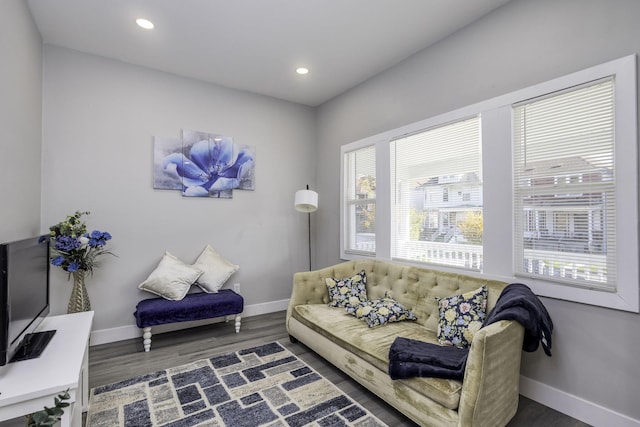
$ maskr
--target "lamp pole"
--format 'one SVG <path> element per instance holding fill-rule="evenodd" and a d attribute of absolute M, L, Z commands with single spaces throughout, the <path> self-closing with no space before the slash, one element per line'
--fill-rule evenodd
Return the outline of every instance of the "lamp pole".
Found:
<path fill-rule="evenodd" d="M 311 227 L 310 216 L 310 212 L 308 212 L 308 244 L 309 264 L 309 271 L 313 270 L 312 269 L 311 247 Z M 309 190 L 309 185 L 307 184 L 305 189 Z"/>

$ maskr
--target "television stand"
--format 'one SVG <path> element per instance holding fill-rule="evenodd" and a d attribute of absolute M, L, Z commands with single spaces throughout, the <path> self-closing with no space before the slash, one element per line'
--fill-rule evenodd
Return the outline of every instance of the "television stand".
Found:
<path fill-rule="evenodd" d="M 0 367 L 0 421 L 9 420 L 41 410 L 46 406 L 50 408 L 55 404 L 55 398 L 67 389 L 70 396 L 69 406 L 65 408 L 59 427 L 82 427 L 82 412 L 86 409 L 88 401 L 88 348 L 94 312 L 84 312 L 46 317 L 36 331 L 57 330 L 41 357 L 8 364 Z"/>
<path fill-rule="evenodd" d="M 19 361 L 34 359 L 39 357 L 45 349 L 55 334 L 56 330 L 48 330 L 46 331 L 36 332 L 26 335 L 21 345 L 14 354 L 10 362 L 11 363 Z"/>

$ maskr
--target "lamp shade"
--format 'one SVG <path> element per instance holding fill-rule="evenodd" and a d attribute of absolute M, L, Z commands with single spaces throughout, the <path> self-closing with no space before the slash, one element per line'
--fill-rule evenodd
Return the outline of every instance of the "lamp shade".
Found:
<path fill-rule="evenodd" d="M 295 193 L 295 209 L 298 211 L 307 213 L 316 211 L 318 207 L 318 194 L 314 191 L 306 189 L 307 190 L 300 190 Z"/>

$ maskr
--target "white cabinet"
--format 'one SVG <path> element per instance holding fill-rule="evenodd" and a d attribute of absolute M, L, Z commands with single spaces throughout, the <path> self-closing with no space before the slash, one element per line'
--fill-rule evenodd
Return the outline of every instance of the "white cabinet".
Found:
<path fill-rule="evenodd" d="M 82 312 L 78 313 L 47 317 L 37 329 L 40 331 L 56 329 L 55 335 L 39 358 L 12 363 L 0 367 L 0 421 L 7 420 L 38 411 L 45 407 L 54 407 L 54 397 L 68 389 L 71 398 L 61 421 L 61 427 L 82 427 L 82 414 L 88 403 L 88 347 L 94 312 Z"/>

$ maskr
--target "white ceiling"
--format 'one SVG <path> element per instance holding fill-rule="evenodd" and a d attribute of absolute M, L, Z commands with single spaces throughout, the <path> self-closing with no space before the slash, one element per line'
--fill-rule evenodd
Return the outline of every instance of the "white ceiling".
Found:
<path fill-rule="evenodd" d="M 308 105 L 316 106 L 342 93 L 476 20 L 510 0 L 28 0 L 29 7 L 45 43 L 70 48 L 209 82 Z M 143 30 L 133 22 L 139 17 L 144 17 L 155 23 L 155 30 Z M 295 68 L 303 65 L 311 70 L 307 76 L 296 75 Z"/>

